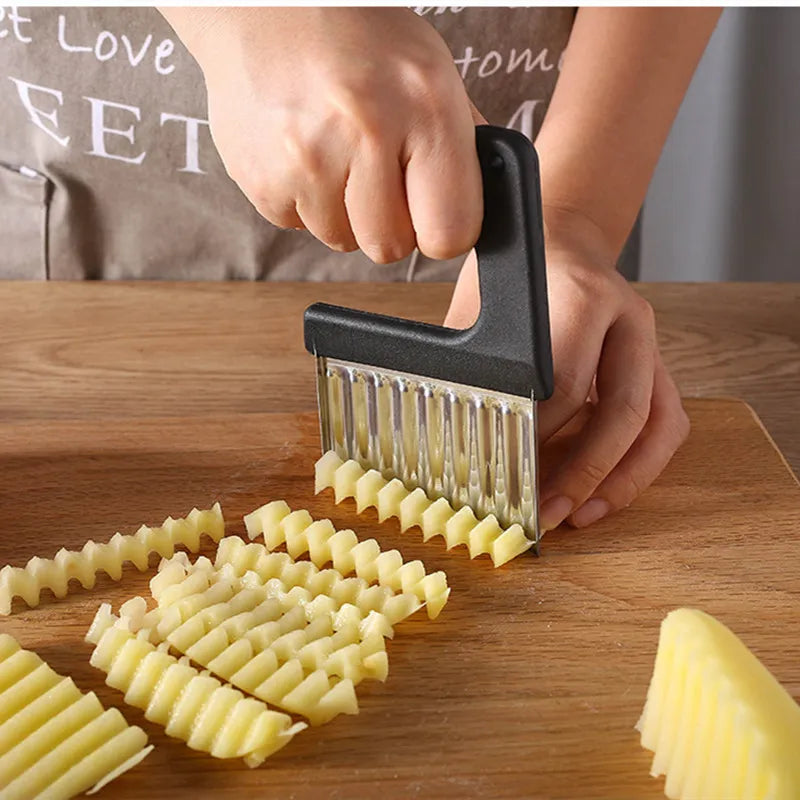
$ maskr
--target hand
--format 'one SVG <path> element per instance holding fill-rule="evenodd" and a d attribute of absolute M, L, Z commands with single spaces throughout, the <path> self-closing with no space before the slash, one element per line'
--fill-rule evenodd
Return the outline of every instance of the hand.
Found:
<path fill-rule="evenodd" d="M 614 269 L 615 260 L 600 231 L 591 222 L 573 212 L 545 209 L 545 225 L 549 305 L 555 380 L 554 395 L 539 407 L 540 440 L 544 443 L 592 403 L 592 414 L 564 461 L 552 470 L 540 488 L 542 526 L 549 530 L 566 520 L 575 527 L 587 526 L 610 512 L 628 506 L 659 475 L 690 430 L 675 384 L 664 366 L 657 344 L 653 310 Z M 445 323 L 449 327 L 466 328 L 477 318 L 479 303 L 476 261 L 472 253 L 462 269 Z"/>
<path fill-rule="evenodd" d="M 479 235 L 482 216 L 482 193 L 471 106 L 447 46 L 435 30 L 410 10 L 394 8 L 298 8 L 220 8 L 205 16 L 198 10 L 163 9 L 198 61 L 206 78 L 211 132 L 227 171 L 262 215 L 281 228 L 305 228 L 330 247 L 344 252 L 359 248 L 377 263 L 388 263 L 407 256 L 415 246 L 432 258 L 450 258 L 470 250 Z"/>

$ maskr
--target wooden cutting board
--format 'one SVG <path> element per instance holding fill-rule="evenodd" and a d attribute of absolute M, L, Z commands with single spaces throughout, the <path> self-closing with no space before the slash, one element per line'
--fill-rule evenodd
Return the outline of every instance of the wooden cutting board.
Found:
<path fill-rule="evenodd" d="M 316 420 L 308 415 L 262 415 L 0 425 L 1 563 L 21 565 L 34 554 L 52 556 L 60 546 L 79 548 L 87 538 L 102 538 L 221 500 L 231 534 L 244 532 L 241 515 L 269 499 L 281 498 L 391 547 L 448 573 L 453 595 L 438 621 L 419 615 L 399 625 L 389 648 L 390 675 L 386 684 L 367 682 L 359 687 L 361 713 L 305 732 L 257 771 L 195 753 L 129 708 L 88 663 L 90 648 L 82 637 L 100 600 L 120 601 L 147 588 L 148 577 L 129 567 L 120 585 L 102 576 L 94 592 L 80 590 L 61 603 L 47 598 L 41 607 L 0 619 L 0 627 L 106 703 L 120 707 L 130 722 L 144 727 L 157 747 L 144 763 L 102 791 L 101 798 L 241 797 L 248 789 L 265 798 L 557 798 L 662 798 L 662 783 L 648 777 L 649 762 L 633 728 L 643 704 L 655 654 L 660 620 L 672 608 L 689 604 L 716 615 L 739 633 L 796 697 L 800 696 L 800 487 L 747 405 L 733 400 L 696 400 L 686 403 L 694 426 L 689 440 L 657 483 L 631 508 L 584 531 L 558 530 L 545 536 L 542 558 L 523 557 L 496 571 L 486 557 L 471 562 L 463 548 L 447 553 L 440 538 L 423 545 L 418 529 L 400 535 L 395 521 L 379 525 L 372 513 L 357 518 L 350 502 L 335 507 L 329 494 L 313 497 L 312 476 L 317 450 Z"/>

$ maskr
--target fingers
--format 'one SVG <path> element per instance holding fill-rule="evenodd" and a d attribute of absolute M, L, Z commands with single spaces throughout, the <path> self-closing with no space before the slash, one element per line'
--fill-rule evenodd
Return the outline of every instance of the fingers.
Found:
<path fill-rule="evenodd" d="M 318 184 L 334 188 L 339 183 L 339 188 L 328 189 L 323 193 L 310 192 L 294 188 L 303 182 L 287 177 L 287 170 L 277 174 L 263 174 L 258 177 L 247 176 L 236 181 L 262 217 L 277 227 L 283 229 L 309 230 L 312 234 L 333 249 L 347 252 L 358 249 L 344 205 L 344 179 L 329 175 L 318 175 Z"/>
<path fill-rule="evenodd" d="M 416 246 L 431 258 L 450 258 L 467 251 L 477 239 L 482 219 L 482 194 L 480 173 L 474 141 L 474 128 L 469 125 L 468 149 L 463 141 L 460 153 L 457 139 L 443 146 L 432 141 L 415 148 L 404 173 L 398 157 L 393 151 L 364 145 L 351 154 L 352 161 L 330 164 L 306 152 L 297 158 L 292 170 L 259 182 L 257 191 L 247 191 L 261 215 L 281 228 L 304 228 L 330 248 L 348 252 L 359 248 L 375 263 L 389 263 L 406 257 Z"/>
<path fill-rule="evenodd" d="M 403 172 L 395 154 L 370 148 L 360 151 L 351 167 L 349 178 L 344 194 L 344 199 L 350 226 L 359 248 L 374 262 L 384 264 L 399 260 L 409 255 L 415 246 L 415 235 L 406 201 Z"/>
<path fill-rule="evenodd" d="M 576 527 L 582 527 L 590 524 L 608 513 L 628 506 L 649 486 L 664 469 L 678 448 L 688 436 L 690 426 L 688 418 L 682 406 L 678 390 L 662 361 L 659 353 L 656 357 L 653 392 L 649 418 L 639 437 L 624 457 L 593 493 L 592 497 L 567 520 Z"/>
<path fill-rule="evenodd" d="M 358 248 L 345 205 L 345 189 L 349 176 L 349 164 L 343 152 L 339 154 L 318 152 L 309 147 L 295 159 L 293 174 L 284 184 L 288 195 L 295 197 L 296 209 L 303 226 L 314 236 L 333 250 L 349 252 Z"/>
<path fill-rule="evenodd" d="M 446 317 L 443 326 L 458 329 L 465 329 L 471 327 L 478 318 L 480 311 L 480 295 L 476 253 L 472 250 L 461 269 Z"/>
<path fill-rule="evenodd" d="M 475 132 L 469 105 L 465 102 L 449 112 L 446 123 L 432 121 L 427 129 L 410 137 L 406 144 L 408 155 L 405 167 L 405 184 L 408 207 L 416 236 L 417 245 L 422 253 L 431 258 L 442 259 L 452 258 L 467 252 L 476 242 L 480 232 L 483 214 L 482 180 L 475 142 Z"/>
<path fill-rule="evenodd" d="M 343 202 L 330 201 L 324 196 L 310 194 L 297 200 L 297 210 L 303 227 L 309 231 L 312 235 L 333 250 L 341 252 L 351 252 L 359 248 L 351 228 L 345 207 Z"/>
<path fill-rule="evenodd" d="M 235 161 L 231 174 L 264 218 L 281 228 L 304 228 L 333 250 L 350 251 L 360 248 L 375 263 L 390 263 L 408 256 L 416 245 L 427 256 L 443 260 L 467 252 L 478 238 L 482 221 L 482 182 L 475 144 L 473 117 L 483 120 L 464 94 L 446 102 L 434 93 L 402 138 L 395 131 L 376 136 L 376 125 L 344 125 L 300 130 L 292 126 L 276 132 L 272 149 L 282 156 L 256 167 Z"/>
<path fill-rule="evenodd" d="M 629 304 L 607 332 L 597 370 L 596 385 L 598 400 L 595 412 L 583 430 L 578 444 L 559 470 L 549 478 L 542 490 L 542 523 L 547 528 L 552 528 L 583 505 L 626 454 L 643 429 L 649 416 L 654 383 L 655 361 L 655 336 L 650 307 L 641 300 Z M 596 512 L 600 505 L 599 501 L 593 507 Z"/>
<path fill-rule="evenodd" d="M 427 256 L 438 259 L 454 258 L 470 249 L 479 236 L 482 219 L 482 185 L 474 139 L 474 127 L 469 123 L 466 136 L 462 130 L 442 142 L 433 137 L 415 147 L 403 173 L 398 157 L 392 150 L 363 145 L 354 153 L 343 184 L 339 170 L 317 171 L 312 182 L 305 181 L 296 202 L 296 209 L 302 225 L 317 238 L 335 250 L 350 251 L 359 248 L 375 263 L 388 263 L 407 257 L 416 246 Z"/>
<path fill-rule="evenodd" d="M 244 165 L 239 158 L 227 170 L 262 216 L 277 227 L 287 229 L 306 229 L 330 248 L 339 251 L 353 251 L 358 247 L 345 206 L 345 190 L 350 168 L 350 153 L 347 141 L 341 141 L 334 147 L 327 149 L 320 143 L 321 135 L 318 131 L 299 132 L 294 126 L 276 131 L 264 149 L 280 155 L 269 160 L 259 159 Z"/>
<path fill-rule="evenodd" d="M 297 211 L 295 202 L 293 198 L 285 198 L 281 201 L 274 198 L 263 192 L 256 194 L 249 195 L 252 203 L 260 215 L 277 227 L 284 229 L 303 229 L 304 225 Z"/>

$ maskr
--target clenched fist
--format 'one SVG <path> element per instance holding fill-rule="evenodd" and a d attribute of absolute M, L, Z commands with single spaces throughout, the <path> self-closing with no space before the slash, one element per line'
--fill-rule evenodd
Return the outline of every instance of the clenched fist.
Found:
<path fill-rule="evenodd" d="M 430 258 L 451 258 L 469 250 L 478 237 L 482 216 L 481 179 L 475 144 L 473 110 L 448 48 L 437 32 L 410 10 L 399 8 L 297 8 L 163 9 L 202 68 L 207 86 L 211 134 L 228 172 L 264 217 L 281 228 L 304 228 L 334 250 L 349 251 L 359 248 L 375 262 L 386 263 L 406 257 L 416 246 Z"/>

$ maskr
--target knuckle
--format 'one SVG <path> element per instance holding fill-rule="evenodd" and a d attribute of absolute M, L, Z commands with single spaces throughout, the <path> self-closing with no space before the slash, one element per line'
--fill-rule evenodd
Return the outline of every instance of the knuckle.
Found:
<path fill-rule="evenodd" d="M 338 252 L 352 252 L 357 249 L 357 245 L 352 236 L 350 236 L 345 232 L 338 229 L 326 228 L 316 232 L 313 234 L 329 248 Z"/>
<path fill-rule="evenodd" d="M 639 295 L 634 292 L 634 297 L 633 308 L 637 318 L 642 326 L 654 331 L 656 326 L 655 312 L 651 304 Z"/>
<path fill-rule="evenodd" d="M 664 391 L 661 400 L 662 409 L 659 415 L 664 432 L 665 440 L 672 445 L 673 452 L 688 438 L 691 428 L 690 420 L 682 403 L 680 395 L 675 384 L 669 381 Z"/>
<path fill-rule="evenodd" d="M 341 252 L 349 252 L 358 248 L 348 221 L 344 206 L 340 203 L 327 196 L 317 197 L 310 191 L 305 191 L 298 197 L 296 207 L 298 215 L 309 232 L 317 239 L 331 249 Z"/>
<path fill-rule="evenodd" d="M 681 444 L 687 439 L 691 431 L 691 423 L 688 415 L 682 406 L 679 421 L 679 440 Z"/>
<path fill-rule="evenodd" d="M 588 397 L 588 389 L 580 378 L 579 373 L 568 364 L 563 364 L 559 366 L 556 378 L 556 391 L 570 407 L 576 409 L 581 407 Z"/>
<path fill-rule="evenodd" d="M 293 205 L 285 205 L 277 204 L 269 199 L 262 196 L 257 196 L 252 199 L 253 204 L 260 215 L 276 227 L 287 229 L 296 227 L 298 223 L 298 219 Z"/>
<path fill-rule="evenodd" d="M 232 165 L 228 171 L 229 176 L 234 180 L 241 190 L 251 201 L 260 205 L 271 206 L 274 193 L 269 190 L 269 179 L 263 170 L 256 167 L 248 169 L 242 169 Z"/>
<path fill-rule="evenodd" d="M 348 139 L 356 143 L 359 150 L 367 159 L 373 162 L 378 162 L 387 151 L 387 130 L 383 119 L 379 114 L 368 113 L 361 118 L 356 126 L 352 126 L 352 131 Z"/>
<path fill-rule="evenodd" d="M 384 116 L 380 112 L 379 102 L 376 98 L 380 94 L 374 88 L 356 83 L 337 86 L 330 97 L 331 107 L 325 128 L 329 130 L 336 130 L 345 142 L 358 142 L 359 146 L 378 152 L 385 148 L 385 133 Z"/>
<path fill-rule="evenodd" d="M 273 210 L 263 209 L 260 205 L 258 208 L 260 214 L 272 224 L 279 228 L 287 230 L 296 228 L 299 223 L 295 214 L 287 212 L 278 212 Z"/>
<path fill-rule="evenodd" d="M 615 498 L 614 505 L 618 508 L 623 508 L 628 506 L 642 494 L 647 488 L 650 482 L 634 471 L 628 471 L 620 476 L 621 482 L 618 492 L 618 496 Z"/>
<path fill-rule="evenodd" d="M 420 53 L 416 57 L 404 59 L 398 66 L 398 72 L 401 76 L 403 83 L 410 95 L 423 105 L 436 112 L 441 106 L 441 101 L 449 89 L 452 82 L 447 70 L 443 69 L 438 58 L 428 57 Z"/>
<path fill-rule="evenodd" d="M 361 247 L 362 251 L 376 264 L 388 264 L 396 262 L 408 256 L 413 249 L 413 244 L 406 244 L 398 241 L 394 242 L 381 241 L 377 242 L 364 243 Z"/>
<path fill-rule="evenodd" d="M 303 185 L 323 177 L 326 165 L 325 144 L 315 130 L 304 130 L 294 123 L 285 123 L 274 139 L 279 157 L 274 162 L 279 165 L 281 183 Z"/>
<path fill-rule="evenodd" d="M 418 233 L 418 242 L 421 253 L 433 259 L 442 260 L 456 257 L 465 253 L 471 248 L 473 243 L 470 230 L 459 227 L 457 228 L 445 228 L 425 231 Z"/>
<path fill-rule="evenodd" d="M 293 177 L 294 181 L 304 183 L 314 183 L 321 180 L 325 175 L 326 159 L 321 147 L 316 143 L 307 142 L 302 144 L 293 144 L 290 157 L 292 166 L 290 171 Z"/>
<path fill-rule="evenodd" d="M 688 416 L 682 406 L 679 406 L 677 414 L 674 417 L 670 426 L 669 439 L 675 449 L 685 442 L 689 435 L 691 428 L 691 424 Z"/>
<path fill-rule="evenodd" d="M 611 465 L 593 461 L 583 461 L 578 467 L 577 474 L 582 484 L 586 486 L 590 486 L 592 489 L 599 485 L 610 471 Z"/>
<path fill-rule="evenodd" d="M 639 391 L 641 392 L 630 391 L 620 398 L 619 407 L 619 412 L 622 416 L 628 427 L 634 427 L 639 431 L 645 426 L 650 414 L 651 396 L 649 392 Z"/>

